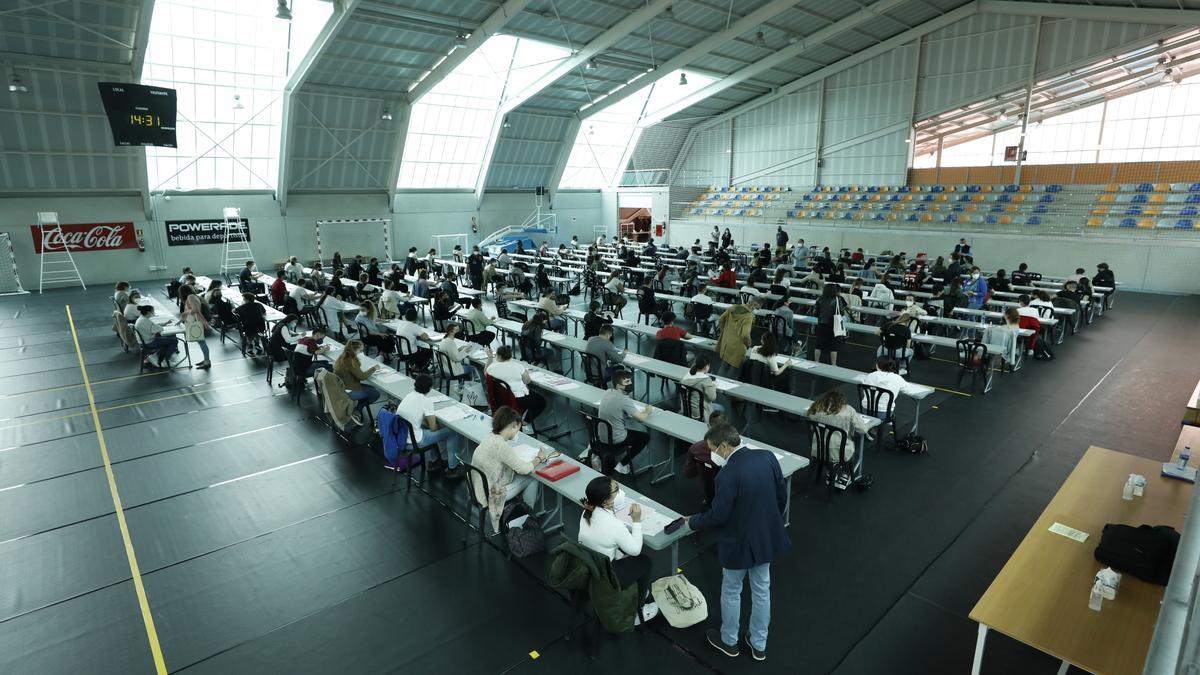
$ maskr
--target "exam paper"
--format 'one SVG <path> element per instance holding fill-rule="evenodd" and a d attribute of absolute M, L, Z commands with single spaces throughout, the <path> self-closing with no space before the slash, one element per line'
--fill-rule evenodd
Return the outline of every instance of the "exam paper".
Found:
<path fill-rule="evenodd" d="M 672 520 L 651 507 L 644 504 L 639 504 L 641 508 L 641 523 L 644 536 L 652 536 L 661 533 L 664 529 Z M 618 519 L 627 524 L 632 524 L 632 518 L 630 514 L 630 510 L 633 505 L 639 503 L 631 500 L 629 505 L 619 511 L 616 515 Z"/>
<path fill-rule="evenodd" d="M 532 462 L 536 457 L 539 452 L 539 449 L 533 446 L 526 444 L 520 444 L 514 447 L 514 450 L 521 459 L 525 461 Z"/>
<path fill-rule="evenodd" d="M 624 360 L 626 363 L 637 364 L 642 364 L 647 362 L 650 360 L 646 357 L 641 355 L 631 353 L 627 353 Z"/>
<path fill-rule="evenodd" d="M 715 385 L 718 390 L 725 391 L 731 390 L 737 387 L 738 383 L 719 378 L 715 380 Z"/>
<path fill-rule="evenodd" d="M 458 405 L 443 408 L 436 411 L 438 417 L 447 422 L 460 420 L 465 418 L 474 411 Z"/>

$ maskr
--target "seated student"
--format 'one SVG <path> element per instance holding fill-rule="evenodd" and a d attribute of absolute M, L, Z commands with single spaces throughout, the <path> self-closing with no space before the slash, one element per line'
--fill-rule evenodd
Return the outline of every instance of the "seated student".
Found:
<path fill-rule="evenodd" d="M 861 382 L 862 384 L 886 389 L 892 393 L 891 406 L 892 413 L 898 406 L 900 392 L 906 383 L 903 377 L 897 373 L 897 362 L 890 357 L 885 355 L 877 357 L 875 364 L 875 370 L 864 377 Z M 889 411 L 887 405 L 886 397 L 881 397 L 878 401 L 879 408 L 872 412 L 881 419 L 886 418 Z M 865 410 L 868 404 L 865 396 L 862 404 Z"/>
<path fill-rule="evenodd" d="M 309 356 L 312 360 L 307 370 L 306 377 L 313 377 L 316 371 L 323 369 L 333 370 L 333 365 L 328 361 L 320 358 L 329 353 L 330 347 L 322 343 L 326 335 L 325 330 L 321 328 L 316 328 L 310 334 L 297 338 L 297 348 Z"/>
<path fill-rule="evenodd" d="M 430 286 L 427 271 L 423 270 L 417 275 L 417 280 L 412 289 L 412 294 L 417 297 L 424 298 L 429 298 Z"/>
<path fill-rule="evenodd" d="M 585 490 L 585 496 L 581 501 L 583 511 L 579 526 L 579 544 L 610 559 L 620 587 L 625 588 L 633 584 L 637 584 L 639 601 L 644 601 L 634 621 L 635 626 L 658 615 L 658 608 L 649 595 L 650 585 L 651 560 L 642 551 L 643 544 L 640 505 L 634 504 L 628 508 L 632 525 L 627 525 L 618 518 L 616 513 L 624 510 L 628 500 L 617 482 L 605 476 L 598 476 L 590 481 Z"/>
<path fill-rule="evenodd" d="M 239 274 L 239 289 L 244 292 L 249 291 L 254 292 L 256 288 L 261 285 L 256 282 L 262 275 L 258 272 L 254 270 L 254 260 L 247 260 L 244 265 Z M 186 273 L 183 280 L 181 280 L 181 284 L 186 282 Z"/>
<path fill-rule="evenodd" d="M 523 363 L 513 360 L 512 348 L 506 344 L 495 350 L 495 361 L 489 352 L 485 371 L 486 375 L 506 383 L 517 401 L 517 405 L 523 413 L 525 422 L 530 425 L 545 409 L 546 403 L 539 393 L 529 391 L 531 379 L 528 369 Z"/>
<path fill-rule="evenodd" d="M 697 293 L 689 298 L 689 302 L 692 304 L 700 304 L 713 305 L 713 300 L 708 294 L 707 296 L 708 285 L 702 282 L 697 288 Z"/>
<path fill-rule="evenodd" d="M 271 330 L 267 345 L 267 354 L 276 363 L 287 361 L 289 353 L 303 336 L 303 331 L 298 327 L 299 315 L 290 314 L 275 323 Z"/>
<path fill-rule="evenodd" d="M 1063 289 L 1056 293 L 1056 297 L 1063 298 L 1067 298 L 1073 300 L 1082 307 L 1085 296 L 1080 290 L 1079 286 L 1082 280 L 1078 281 L 1069 279 L 1063 283 Z"/>
<path fill-rule="evenodd" d="M 902 313 L 894 320 L 882 326 L 879 331 L 881 345 L 877 350 L 877 357 L 894 354 L 899 361 L 899 373 L 903 375 L 907 374 L 907 364 L 913 355 L 911 336 L 911 330 L 908 325 L 908 316 Z"/>
<path fill-rule="evenodd" d="M 876 272 L 874 259 L 869 259 L 865 261 L 862 269 L 859 274 L 860 278 L 865 281 L 874 281 L 878 279 L 878 276 Z"/>
<path fill-rule="evenodd" d="M 446 325 L 445 335 L 438 345 L 438 350 L 447 357 L 450 365 L 450 372 L 446 374 L 447 379 L 457 382 L 457 391 L 461 393 L 463 387 L 463 383 L 471 379 L 473 373 L 467 369 L 467 365 L 471 363 L 469 355 L 470 351 L 469 345 L 473 344 L 457 338 L 460 328 L 459 324 L 451 323 Z"/>
<path fill-rule="evenodd" d="M 193 269 L 189 266 L 183 266 L 181 272 L 181 274 L 178 279 L 178 283 L 181 285 L 185 284 L 187 277 L 193 275 Z"/>
<path fill-rule="evenodd" d="M 624 351 L 617 349 L 612 341 L 614 331 L 611 325 L 602 325 L 597 335 L 588 339 L 584 353 L 596 357 L 599 361 L 603 370 L 604 381 L 599 386 L 606 386 L 611 379 L 613 374 L 624 361 L 625 357 Z"/>
<path fill-rule="evenodd" d="M 806 417 L 813 421 L 845 430 L 845 440 L 841 448 L 831 447 L 829 451 L 830 460 L 835 462 L 852 460 L 856 452 L 855 433 L 867 433 L 868 428 L 855 409 L 847 403 L 845 396 L 839 391 L 835 389 L 825 393 L 815 400 L 806 412 Z M 846 476 L 838 481 L 841 487 L 847 486 L 850 478 Z M 811 444 L 813 456 L 817 456 L 817 444 L 814 440 Z"/>
<path fill-rule="evenodd" d="M 826 282 L 823 273 L 818 268 L 814 267 L 809 273 L 800 279 L 796 284 L 802 287 L 822 290 Z"/>
<path fill-rule="evenodd" d="M 996 275 L 987 282 L 992 291 L 1011 292 L 1011 287 L 1010 280 L 1006 277 L 1006 273 L 1004 269 L 998 269 L 995 274 Z"/>
<path fill-rule="evenodd" d="M 140 315 L 134 325 L 135 329 L 139 334 L 147 350 L 154 350 L 157 357 L 157 364 L 152 364 L 148 353 L 144 359 L 144 366 L 164 368 L 168 367 L 172 356 L 178 351 L 178 340 L 172 336 L 163 336 L 161 327 L 152 320 L 155 313 L 154 305 L 142 305 L 137 308 Z"/>
<path fill-rule="evenodd" d="M 493 325 L 493 318 L 488 316 L 483 310 L 482 300 L 478 297 L 471 299 L 471 307 L 466 313 L 465 320 L 470 322 L 473 334 L 468 340 L 488 347 L 495 339 L 496 335 L 493 331 L 485 330 Z"/>
<path fill-rule="evenodd" d="M 276 278 L 269 287 L 269 291 L 272 304 L 276 306 L 281 306 L 287 294 L 284 269 L 276 272 Z"/>
<path fill-rule="evenodd" d="M 719 287 L 731 289 L 737 287 L 737 277 L 729 261 L 725 261 L 720 272 L 717 277 L 710 279 L 709 283 Z"/>
<path fill-rule="evenodd" d="M 932 266 L 930 267 L 929 272 L 930 277 L 937 279 L 944 279 L 947 269 L 944 256 L 938 256 Z"/>
<path fill-rule="evenodd" d="M 1004 311 L 1004 323 L 999 325 L 991 325 L 987 327 L 984 333 L 983 341 L 989 345 L 989 351 L 994 352 L 993 356 L 999 357 L 1009 364 L 1015 364 L 1019 357 L 1021 348 L 1019 339 L 1020 323 L 1020 316 L 1016 308 L 1010 307 Z"/>
<path fill-rule="evenodd" d="M 1102 262 L 1097 265 L 1097 271 L 1096 275 L 1092 277 L 1092 286 L 1098 289 L 1099 292 L 1108 295 L 1115 291 L 1115 275 L 1107 263 Z"/>
<path fill-rule="evenodd" d="M 358 329 L 359 338 L 365 345 L 376 347 L 378 351 L 385 359 L 395 351 L 394 330 L 378 322 L 378 314 L 374 303 L 369 300 L 363 303 L 362 308 L 355 318 L 355 323 Z"/>
<path fill-rule="evenodd" d="M 128 292 L 124 306 L 123 315 L 127 322 L 131 323 L 136 322 L 140 314 L 139 307 L 143 297 L 137 289 L 133 289 Z"/>
<path fill-rule="evenodd" d="M 530 362 L 545 362 L 548 368 L 556 369 L 556 364 L 562 364 L 557 351 L 554 347 L 545 345 L 543 335 L 546 322 L 546 315 L 540 311 L 535 311 L 522 326 L 520 334 L 523 359 Z"/>
<path fill-rule="evenodd" d="M 317 294 L 309 291 L 309 280 L 302 279 L 297 282 L 284 300 L 284 303 L 292 313 L 312 313 L 310 312 L 304 312 L 310 300 L 316 298 Z"/>
<path fill-rule="evenodd" d="M 457 282 L 457 276 L 452 271 L 444 276 L 439 288 L 443 292 L 455 303 L 458 303 L 459 297 Z"/>
<path fill-rule="evenodd" d="M 541 298 L 538 303 L 537 309 L 545 313 L 548 317 L 547 327 L 551 330 L 557 332 L 563 332 L 566 326 L 566 321 L 563 315 L 565 310 L 556 301 L 555 294 L 552 288 L 545 288 L 541 294 Z"/>
<path fill-rule="evenodd" d="M 876 301 L 871 303 L 872 306 L 880 308 L 890 309 L 891 303 L 886 301 L 895 299 L 895 295 L 892 286 L 892 281 L 890 275 L 884 274 L 882 278 L 873 286 L 869 295 L 869 299 Z"/>
<path fill-rule="evenodd" d="M 431 312 L 432 316 L 436 322 L 442 322 L 450 320 L 454 318 L 461 307 L 455 302 L 443 291 L 439 289 L 435 291 L 432 299 Z"/>
<path fill-rule="evenodd" d="M 440 426 L 435 415 L 434 402 L 428 395 L 432 388 L 432 378 L 426 374 L 420 374 L 415 378 L 414 390 L 405 396 L 397 406 L 396 413 L 408 422 L 412 429 L 413 438 L 419 447 L 434 448 L 428 451 L 434 457 L 424 456 L 428 470 L 439 471 L 445 468 L 445 476 L 450 479 L 458 479 L 466 475 L 466 469 L 460 464 L 459 455 L 462 440 L 460 436 L 450 428 Z M 436 445 L 444 445 L 446 456 L 444 461 L 437 457 Z M 411 440 L 405 445 L 409 449 L 414 449 Z"/>
<path fill-rule="evenodd" d="M 120 281 L 115 284 L 113 299 L 119 310 L 124 312 L 127 304 L 129 304 L 130 295 L 130 284 L 126 281 Z"/>
<path fill-rule="evenodd" d="M 786 294 L 774 301 L 773 311 L 780 319 L 782 333 L 781 337 L 787 340 L 792 340 L 795 336 L 796 331 L 794 318 L 795 314 L 789 303 L 789 298 Z M 794 352 L 800 345 L 794 345 Z"/>
<path fill-rule="evenodd" d="M 626 419 L 631 418 L 642 423 L 653 413 L 653 408 L 647 404 L 640 408 L 637 403 L 627 394 L 633 385 L 633 374 L 626 370 L 619 370 L 612 374 L 612 388 L 606 391 L 600 401 L 598 408 L 598 418 L 608 423 L 612 432 L 611 438 L 600 437 L 601 442 L 610 442 L 616 446 L 624 446 L 626 450 L 623 459 L 616 464 L 615 471 L 623 475 L 631 475 L 633 459 L 645 448 L 649 441 L 649 434 L 644 431 L 626 429 Z"/>
<path fill-rule="evenodd" d="M 1038 290 L 1033 292 L 1033 298 L 1029 303 L 1031 307 L 1037 307 L 1042 306 L 1051 308 L 1051 315 L 1052 313 L 1053 303 L 1048 292 L 1044 290 Z"/>
<path fill-rule="evenodd" d="M 857 248 L 850 256 L 851 261 L 856 263 L 860 263 L 864 260 L 865 256 L 864 250 L 861 248 Z"/>
<path fill-rule="evenodd" d="M 290 282 L 295 283 L 304 278 L 303 266 L 298 262 L 298 258 L 295 256 L 291 256 L 288 260 L 284 267 L 285 275 Z"/>
<path fill-rule="evenodd" d="M 222 294 L 223 284 L 221 280 L 217 279 L 211 279 L 208 288 L 204 291 L 202 299 L 203 303 L 211 305 L 213 302 L 213 296 L 215 295 L 219 298 Z"/>
<path fill-rule="evenodd" d="M 667 311 L 660 315 L 661 328 L 656 333 L 656 340 L 682 340 L 688 338 L 688 332 L 675 324 L 676 316 L 674 312 Z"/>
<path fill-rule="evenodd" d="M 369 274 L 365 272 L 359 274 L 357 291 L 360 299 L 373 301 L 377 300 L 382 291 L 381 288 L 371 283 Z"/>
<path fill-rule="evenodd" d="M 182 287 L 186 286 L 199 295 L 204 290 L 197 281 L 195 276 L 190 274 L 185 277 L 185 282 L 180 286 Z"/>
<path fill-rule="evenodd" d="M 760 338 L 760 344 L 749 348 L 745 354 L 748 360 L 764 364 L 773 378 L 772 388 L 780 389 L 784 383 L 784 379 L 779 379 L 786 374 L 788 370 L 787 357 L 778 353 L 774 334 L 770 332 L 764 332 Z"/>
<path fill-rule="evenodd" d="M 711 362 L 706 356 L 698 355 L 693 361 L 689 369 L 689 374 L 680 379 L 680 385 L 698 390 L 700 394 L 699 398 L 693 395 L 690 400 L 690 409 L 683 414 L 694 419 L 706 419 L 712 411 L 723 411 L 725 407 L 715 402 L 718 394 L 715 381 L 710 373 L 711 367 Z"/>
<path fill-rule="evenodd" d="M 328 283 L 328 278 L 322 267 L 320 261 L 316 261 L 310 274 L 311 287 L 317 289 L 323 289 Z"/>
<path fill-rule="evenodd" d="M 1075 269 L 1074 274 L 1067 277 L 1066 276 L 1066 280 L 1074 280 L 1078 282 L 1079 280 L 1087 278 L 1086 272 L 1085 268 L 1079 267 Z"/>
<path fill-rule="evenodd" d="M 625 285 L 620 273 L 614 273 L 604 286 L 606 293 L 606 297 L 610 298 L 615 312 L 619 315 L 628 301 L 624 294 L 625 290 Z"/>
<path fill-rule="evenodd" d="M 721 468 L 711 459 L 711 448 L 703 437 L 688 449 L 684 470 L 685 477 L 701 477 L 704 494 L 703 505 L 707 506 L 713 499 L 715 492 L 715 479 Z M 715 410 L 707 416 L 707 428 L 711 430 L 719 425 L 727 423 L 726 415 L 720 411 Z"/>
<path fill-rule="evenodd" d="M 336 272 L 340 272 L 344 270 L 345 266 L 341 256 L 340 251 L 335 251 L 332 260 L 331 265 L 331 269 Z"/>
<path fill-rule="evenodd" d="M 536 505 L 540 484 L 531 476 L 536 467 L 545 461 L 544 451 L 539 451 L 532 461 L 525 460 L 516 452 L 512 444 L 521 429 L 521 415 L 509 406 L 500 406 L 492 416 L 491 432 L 475 449 L 471 457 L 471 464 L 483 474 L 490 490 L 503 491 L 503 501 L 508 502 L 520 496 L 523 502 L 532 508 Z M 477 475 L 470 476 L 473 483 L 473 494 L 481 507 L 487 508 L 489 495 L 484 491 Z M 498 528 L 502 509 L 494 509 L 488 513 L 492 518 L 494 530 Z"/>
<path fill-rule="evenodd" d="M 342 381 L 351 400 L 357 401 L 356 411 L 361 411 L 366 408 L 380 397 L 380 392 L 365 382 L 381 367 L 377 365 L 373 366 L 364 371 L 361 367 L 359 355 L 364 349 L 363 343 L 358 340 L 350 340 L 345 346 L 342 352 L 334 362 L 333 371 Z"/>
<path fill-rule="evenodd" d="M 366 271 L 368 275 L 368 282 L 373 285 L 380 286 L 382 282 L 382 277 L 378 258 L 372 256 Z"/>
<path fill-rule="evenodd" d="M 1018 305 L 1017 310 L 1020 317 L 1030 317 L 1036 319 L 1040 318 L 1038 311 L 1031 306 L 1031 298 L 1029 294 L 1022 293 L 1018 298 Z"/>
<path fill-rule="evenodd" d="M 910 293 L 905 296 L 905 303 L 904 307 L 896 318 L 897 321 L 907 321 L 914 319 L 930 314 L 921 304 L 917 302 L 915 297 Z"/>
<path fill-rule="evenodd" d="M 380 296 L 380 308 L 386 311 L 393 316 L 401 316 L 403 313 L 403 307 L 407 296 L 401 292 L 401 285 L 389 277 L 384 283 L 385 287 Z"/>
<path fill-rule="evenodd" d="M 601 327 L 612 324 L 613 319 L 601 311 L 601 304 L 597 301 L 591 301 L 588 310 L 583 320 L 584 336 L 585 341 L 599 334 Z"/>
<path fill-rule="evenodd" d="M 414 372 L 424 371 L 429 367 L 432 354 L 430 345 L 432 341 L 424 327 L 417 323 L 417 311 L 410 307 L 406 312 L 403 320 L 398 323 L 395 332 L 397 339 L 403 338 L 408 344 L 402 344 L 397 359 L 406 362 L 406 367 Z M 403 350 L 406 346 L 410 351 L 406 355 Z"/>
<path fill-rule="evenodd" d="M 1023 262 L 1019 264 L 1018 269 L 1010 275 L 1011 286 L 1030 286 L 1030 280 L 1027 263 Z"/>
<path fill-rule="evenodd" d="M 242 303 L 234 311 L 240 322 L 243 334 L 247 342 L 246 348 L 247 354 L 265 354 L 265 349 L 261 340 L 267 330 L 266 321 L 266 307 L 257 301 L 256 297 L 252 292 L 242 292 Z"/>

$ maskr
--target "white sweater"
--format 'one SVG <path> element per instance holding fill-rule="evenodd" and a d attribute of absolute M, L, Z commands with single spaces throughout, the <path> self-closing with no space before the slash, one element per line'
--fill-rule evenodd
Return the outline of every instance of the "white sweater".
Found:
<path fill-rule="evenodd" d="M 618 519 L 613 512 L 597 507 L 592 513 L 590 522 L 581 515 L 579 531 L 579 543 L 587 548 L 604 555 L 611 560 L 640 555 L 642 547 L 642 527 L 640 522 L 627 525 Z"/>

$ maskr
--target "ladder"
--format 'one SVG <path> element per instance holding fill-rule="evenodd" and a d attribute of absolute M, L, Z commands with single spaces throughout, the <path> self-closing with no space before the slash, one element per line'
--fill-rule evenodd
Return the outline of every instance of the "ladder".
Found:
<path fill-rule="evenodd" d="M 231 272 L 236 275 L 244 266 L 246 261 L 254 259 L 246 234 L 246 229 L 242 226 L 240 208 L 236 207 L 224 207 L 223 212 L 223 254 L 221 270 L 222 275 L 227 275 Z"/>
<path fill-rule="evenodd" d="M 86 287 L 71 254 L 70 247 L 62 231 L 57 212 L 38 212 L 37 216 L 42 245 L 41 250 L 39 276 L 39 295 L 43 292 L 46 285 L 78 283 L 85 291 Z"/>

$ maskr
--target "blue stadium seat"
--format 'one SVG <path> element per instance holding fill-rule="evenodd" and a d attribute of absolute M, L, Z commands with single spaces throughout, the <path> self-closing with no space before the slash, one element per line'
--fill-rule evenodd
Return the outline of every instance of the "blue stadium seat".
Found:
<path fill-rule="evenodd" d="M 910 222 L 917 222 L 919 219 L 917 215 L 915 214 L 911 214 L 907 216 L 906 220 Z"/>
<path fill-rule="evenodd" d="M 1143 193 L 1133 195 L 1130 203 L 1135 204 L 1145 204 L 1148 200 L 1148 196 Z"/>
<path fill-rule="evenodd" d="M 1056 193 L 1061 192 L 1062 186 L 1058 184 L 1050 184 L 1046 186 L 1045 191 L 1051 193 Z"/>
<path fill-rule="evenodd" d="M 885 216 L 881 213 L 874 215 L 873 220 L 880 221 L 881 221 L 885 220 Z"/>
<path fill-rule="evenodd" d="M 1153 191 L 1153 184 L 1149 183 L 1139 183 L 1135 188 L 1135 192 L 1141 193 Z"/>
<path fill-rule="evenodd" d="M 1200 182 L 1195 182 L 1190 185 L 1188 189 L 1189 192 L 1200 192 Z"/>
<path fill-rule="evenodd" d="M 956 201 L 961 202 L 969 202 L 973 198 L 968 194 L 961 194 Z"/>
<path fill-rule="evenodd" d="M 1137 205 L 1131 205 L 1125 210 L 1124 215 L 1141 215 L 1143 211 L 1141 206 Z"/>
<path fill-rule="evenodd" d="M 977 184 L 971 185 L 966 186 L 966 192 L 971 193 L 977 193 L 981 191 L 981 186 Z"/>
<path fill-rule="evenodd" d="M 984 221 L 988 224 L 996 224 L 997 220 L 996 216 L 992 215 L 988 215 Z"/>
<path fill-rule="evenodd" d="M 1031 225 L 1040 225 L 1041 223 L 1040 217 L 1036 215 L 1031 215 L 1026 219 L 1026 224 Z"/>
<path fill-rule="evenodd" d="M 1185 203 L 1190 204 L 1200 204 L 1200 193 L 1192 193 L 1187 196 Z"/>
<path fill-rule="evenodd" d="M 1044 204 L 1039 204 L 1034 208 L 1034 213 L 1044 214 L 1048 212 L 1048 207 Z"/>
<path fill-rule="evenodd" d="M 944 186 L 940 185 L 934 185 L 931 190 L 932 192 L 936 193 L 940 193 L 944 191 Z"/>
<path fill-rule="evenodd" d="M 1181 209 L 1180 215 L 1185 216 L 1193 216 L 1200 215 L 1199 210 L 1194 206 L 1186 206 Z"/>
<path fill-rule="evenodd" d="M 899 186 L 898 191 L 902 193 L 907 193 L 911 191 L 909 186 L 905 185 L 903 186 Z M 1196 191 L 1200 191 L 1200 187 L 1195 187 L 1200 185 L 1198 182 L 1194 187 Z"/>
<path fill-rule="evenodd" d="M 1132 218 L 1124 218 L 1119 221 L 1118 227 L 1123 228 L 1136 228 L 1136 219 Z"/>
<path fill-rule="evenodd" d="M 996 201 L 999 203 L 1007 203 L 1011 202 L 1011 195 L 1007 194 L 1002 194 L 998 196 Z"/>
<path fill-rule="evenodd" d="M 1049 194 L 1045 194 L 1040 197 L 1039 201 L 1043 203 L 1050 203 L 1054 201 L 1053 196 Z"/>
<path fill-rule="evenodd" d="M 1014 184 L 1010 184 L 1004 186 L 1004 192 L 1008 193 L 1017 192 L 1019 191 L 1019 185 Z"/>
<path fill-rule="evenodd" d="M 1175 229 L 1194 229 L 1194 225 L 1192 219 L 1179 219 L 1175 225 Z"/>

